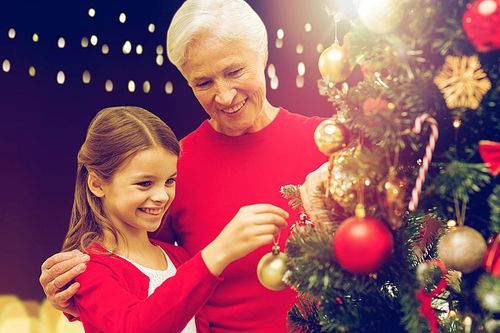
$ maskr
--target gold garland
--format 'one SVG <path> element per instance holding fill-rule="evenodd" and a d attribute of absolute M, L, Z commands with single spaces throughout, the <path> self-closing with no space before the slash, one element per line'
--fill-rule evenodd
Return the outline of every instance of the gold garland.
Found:
<path fill-rule="evenodd" d="M 434 82 L 443 94 L 447 105 L 449 109 L 466 107 L 472 109 L 477 109 L 484 95 L 491 87 L 491 83 L 482 69 L 477 55 L 469 57 L 465 56 L 459 57 L 449 55 L 445 57 L 445 61 L 439 74 L 434 78 Z"/>

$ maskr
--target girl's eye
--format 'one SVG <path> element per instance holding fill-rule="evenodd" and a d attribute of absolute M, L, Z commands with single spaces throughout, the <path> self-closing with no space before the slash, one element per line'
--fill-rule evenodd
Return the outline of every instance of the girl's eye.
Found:
<path fill-rule="evenodd" d="M 176 180 L 173 178 L 171 178 L 166 181 L 166 185 L 172 185 L 174 184 Z"/>
<path fill-rule="evenodd" d="M 152 184 L 151 183 L 150 181 L 147 181 L 138 183 L 136 184 L 143 187 L 148 187 Z"/>

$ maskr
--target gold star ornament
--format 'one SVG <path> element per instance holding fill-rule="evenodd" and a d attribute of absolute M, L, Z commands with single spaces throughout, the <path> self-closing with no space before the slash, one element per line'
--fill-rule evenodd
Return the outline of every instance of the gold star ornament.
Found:
<path fill-rule="evenodd" d="M 445 61 L 438 75 L 436 75 L 433 81 L 443 94 L 446 104 L 449 109 L 466 107 L 472 109 L 477 109 L 483 97 L 491 87 L 491 83 L 482 69 L 477 55 L 469 57 L 465 56 L 459 57 L 449 55 L 445 57 Z"/>

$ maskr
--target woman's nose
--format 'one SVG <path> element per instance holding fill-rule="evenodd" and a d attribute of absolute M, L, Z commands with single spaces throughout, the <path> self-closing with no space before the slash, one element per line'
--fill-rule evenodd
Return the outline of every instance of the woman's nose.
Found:
<path fill-rule="evenodd" d="M 233 100 L 236 95 L 236 89 L 226 83 L 222 83 L 217 86 L 217 90 L 216 94 L 215 99 L 216 102 L 222 105 L 230 105 L 233 101 Z"/>

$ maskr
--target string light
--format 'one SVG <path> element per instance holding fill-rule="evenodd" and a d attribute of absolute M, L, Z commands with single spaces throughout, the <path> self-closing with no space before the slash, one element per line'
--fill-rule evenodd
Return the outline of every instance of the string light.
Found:
<path fill-rule="evenodd" d="M 98 39 L 96 35 L 92 35 L 90 39 L 90 42 L 93 46 L 97 45 L 98 41 Z"/>
<path fill-rule="evenodd" d="M 125 23 L 126 21 L 126 17 L 125 13 L 121 13 L 119 17 L 119 21 L 122 23 Z"/>
<path fill-rule="evenodd" d="M 34 35 L 33 33 L 32 39 L 34 42 L 38 42 L 39 40 L 39 36 L 35 33 Z"/>
<path fill-rule="evenodd" d="M 155 31 L 155 25 L 151 23 L 150 25 L 149 23 L 148 30 L 151 34 L 152 33 Z"/>
<path fill-rule="evenodd" d="M 29 69 L 29 75 L 33 77 L 36 75 L 36 71 L 34 67 L 32 66 L 30 66 Z"/>
<path fill-rule="evenodd" d="M 277 32 L 277 38 L 279 39 L 283 39 L 284 37 L 284 30 L 282 29 L 278 29 Z"/>
<path fill-rule="evenodd" d="M 9 38 L 11 38 L 11 39 L 15 38 L 16 34 L 16 33 L 15 29 L 11 28 L 8 33 Z"/>
<path fill-rule="evenodd" d="M 94 17 L 96 13 L 95 10 L 96 9 L 90 8 L 88 12 L 88 14 L 90 17 Z"/>
<path fill-rule="evenodd" d="M 138 44 L 136 47 L 136 52 L 138 55 L 142 54 L 143 50 L 143 49 L 142 45 Z"/>
<path fill-rule="evenodd" d="M 454 118 L 453 125 L 455 128 L 459 128 L 461 125 L 461 119 L 457 117 L 455 120 Z"/>
<path fill-rule="evenodd" d="M 447 226 L 450 228 L 455 227 L 457 223 L 455 220 L 450 220 L 447 222 Z"/>

